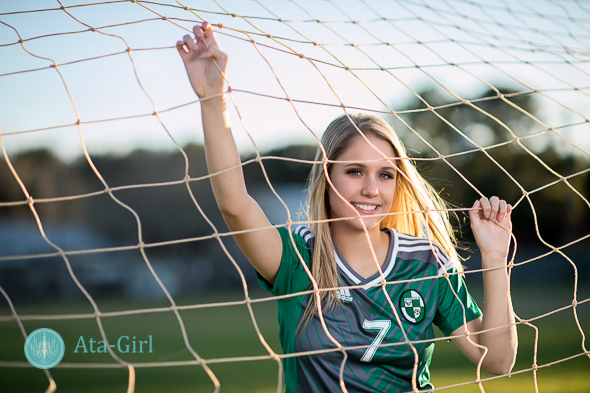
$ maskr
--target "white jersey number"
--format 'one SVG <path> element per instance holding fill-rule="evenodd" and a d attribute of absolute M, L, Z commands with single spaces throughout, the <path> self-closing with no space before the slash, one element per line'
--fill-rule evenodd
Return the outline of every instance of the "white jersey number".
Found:
<path fill-rule="evenodd" d="M 363 328 L 369 330 L 379 330 L 377 337 L 373 340 L 371 344 L 366 350 L 364 354 L 360 360 L 364 362 L 370 362 L 372 359 L 377 349 L 382 342 L 385 337 L 391 326 L 391 320 L 381 320 L 369 321 L 365 319 L 363 322 Z"/>

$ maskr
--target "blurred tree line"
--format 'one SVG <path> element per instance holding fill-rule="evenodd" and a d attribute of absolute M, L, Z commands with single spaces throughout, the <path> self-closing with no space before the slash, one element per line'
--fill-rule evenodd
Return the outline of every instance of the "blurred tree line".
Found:
<path fill-rule="evenodd" d="M 494 90 L 488 90 L 472 100 L 472 104 L 483 111 L 462 103 L 451 97 L 446 98 L 440 90 L 431 89 L 418 93 L 433 107 L 439 107 L 435 112 L 427 110 L 402 114 L 401 117 L 442 155 L 446 157 L 448 164 L 439 159 L 431 161 L 426 159 L 439 157 L 433 149 L 425 144 L 399 120 L 388 118 L 405 142 L 420 171 L 439 191 L 442 196 L 454 207 L 469 208 L 479 196 L 476 190 L 489 197 L 495 195 L 514 205 L 523 195 L 523 191 L 531 192 L 560 179 L 544 166 L 539 160 L 561 176 L 567 176 L 588 168 L 590 157 L 558 151 L 555 134 L 547 133 L 520 141 L 532 154 L 514 141 L 514 136 L 500 122 L 504 123 L 516 137 L 523 137 L 539 131 L 543 131 L 543 127 L 521 111 L 499 98 Z M 590 207 L 562 181 L 529 195 L 537 217 L 538 230 L 543 240 L 555 246 L 562 245 L 590 233 Z M 514 232 L 520 245 L 541 245 L 535 229 L 533 210 L 525 198 L 513 213 Z M 534 116 L 538 110 L 533 94 L 511 94 L 516 92 L 509 89 L 500 89 L 511 103 Z M 586 173 L 567 180 L 585 199 L 590 199 L 590 175 Z M 415 98 L 407 103 L 407 109 L 424 109 L 428 107 L 420 100 Z M 457 132 L 454 127 L 480 146 L 486 148 L 489 157 L 464 136 Z M 462 233 L 464 240 L 472 241 L 471 232 L 467 230 Z M 466 215 L 459 214 L 460 226 L 465 222 Z M 414 143 L 408 146 L 407 139 Z"/>
<path fill-rule="evenodd" d="M 430 110 L 400 115 L 444 156 L 467 151 L 475 151 L 448 157 L 448 161 L 464 178 L 442 160 L 424 160 L 438 156 L 432 149 L 421 142 L 405 125 L 393 118 L 388 118 L 400 134 L 422 173 L 454 207 L 470 207 L 479 194 L 464 179 L 486 196 L 497 195 L 514 204 L 523 195 L 520 187 L 529 192 L 559 179 L 516 143 L 510 143 L 486 150 L 497 164 Z M 112 191 L 114 195 L 137 212 L 141 221 L 144 242 L 155 242 L 209 235 L 214 232 L 195 207 L 183 182 L 185 162 L 180 152 L 165 153 L 137 150 L 124 157 L 108 156 L 93 156 L 93 163 L 110 187 L 114 187 L 176 181 L 180 184 L 134 188 Z M 36 199 L 80 195 L 105 190 L 84 158 L 70 164 L 63 163 L 48 150 L 26 151 L 12 158 L 12 162 L 31 195 Z M 79 222 L 120 244 L 136 244 L 138 238 L 135 216 L 117 204 L 105 193 L 84 198 L 35 204 L 43 221 Z M 539 231 L 544 240 L 558 246 L 590 233 L 590 208 L 563 181 L 530 195 L 536 211 Z M 436 110 L 439 115 L 482 146 L 489 146 L 512 140 L 510 133 L 492 118 L 467 105 L 449 105 Z M 474 105 L 501 120 L 519 137 L 529 134 L 540 127 L 521 112 L 498 98 L 477 101 Z M 563 177 L 588 167 L 588 157 L 565 155 L 549 143 L 534 150 L 539 159 Z M 263 163 L 272 183 L 304 183 L 311 165 L 279 160 L 264 159 Z M 523 200 L 513 215 L 515 232 L 520 244 L 540 244 L 534 229 L 533 212 L 527 201 Z M 212 194 L 209 179 L 190 182 L 190 187 L 198 203 L 208 217 L 222 232 L 225 228 Z M 24 201 L 24 195 L 5 162 L 0 160 L 0 202 Z M 190 162 L 189 175 L 194 178 L 207 175 L 203 146 L 190 144 L 184 148 Z M 266 152 L 264 156 L 279 156 L 313 160 L 316 146 L 290 146 Z M 0 218 L 9 219 L 32 218 L 30 210 L 25 206 L 0 207 Z M 266 183 L 257 162 L 243 168 L 249 186 Z M 590 175 L 584 174 L 568 181 L 587 199 L 590 194 Z M 519 95 L 508 99 L 521 108 L 534 114 L 537 107 L 531 95 Z M 428 90 L 419 93 L 431 106 L 443 106 L 449 104 L 437 90 Z M 203 247 L 200 241 L 172 247 L 156 248 L 154 252 L 182 252 Z M 426 108 L 418 99 L 408 102 L 407 108 Z M 495 92 L 486 91 L 480 97 L 495 97 Z M 459 227 L 464 224 L 465 214 L 459 214 Z M 465 231 L 465 240 L 469 241 L 470 231 Z"/>
<path fill-rule="evenodd" d="M 113 196 L 134 210 L 140 219 L 142 239 L 146 243 L 164 242 L 212 235 L 214 231 L 207 219 L 221 232 L 228 231 L 214 199 L 207 173 L 204 149 L 201 145 L 189 144 L 183 148 L 188 158 L 191 191 L 199 207 L 208 218 L 202 217 L 184 183 L 185 159 L 179 152 L 158 152 L 137 150 L 125 156 L 93 156 L 92 161 L 99 173 L 112 190 Z M 118 204 L 105 192 L 105 188 L 84 157 L 69 164 L 62 162 L 50 150 L 42 149 L 23 152 L 11 158 L 11 162 L 30 195 L 36 200 L 35 207 L 43 223 L 66 223 L 78 225 L 106 239 L 111 246 L 134 245 L 138 243 L 138 226 L 135 216 L 128 210 Z M 202 241 L 190 241 L 179 244 L 161 246 L 147 249 L 150 255 L 165 258 L 179 258 L 186 261 L 197 259 L 208 261 L 227 258 L 215 238 Z M 263 160 L 272 183 L 304 183 L 310 166 L 280 160 Z M 26 198 L 4 159 L 0 159 L 0 202 L 24 202 Z M 0 206 L 0 221 L 27 221 L 34 226 L 34 218 L 27 204 L 23 203 L 17 206 Z M 270 155 L 312 158 L 316 148 L 309 146 L 290 146 L 272 151 Z M 259 163 L 245 164 L 244 171 L 247 183 L 252 188 L 266 184 Z M 223 241 L 237 261 L 243 266 L 246 262 L 230 237 L 224 237 Z M 235 274 L 230 285 L 234 284 L 240 279 Z M 44 201 L 49 198 L 62 198 L 58 201 Z M 218 270 L 228 270 L 224 263 Z"/>

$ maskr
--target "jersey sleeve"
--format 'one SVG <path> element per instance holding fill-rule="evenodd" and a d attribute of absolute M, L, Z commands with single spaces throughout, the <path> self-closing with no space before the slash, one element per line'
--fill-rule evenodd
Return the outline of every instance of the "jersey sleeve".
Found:
<path fill-rule="evenodd" d="M 308 245 L 303 237 L 296 233 L 292 233 L 293 241 L 286 227 L 277 228 L 281 237 L 282 243 L 282 252 L 281 263 L 273 286 L 267 281 L 257 272 L 258 282 L 262 288 L 276 296 L 295 293 L 309 290 L 311 281 L 302 265 L 299 255 L 300 255 L 309 268 L 311 257 Z"/>
<path fill-rule="evenodd" d="M 438 277 L 438 305 L 435 317 L 434 322 L 447 337 L 454 331 L 465 323 L 482 316 L 482 312 L 468 291 L 462 275 L 456 274 L 458 271 L 455 267 L 448 270 L 449 275 L 448 278 L 442 277 Z"/>

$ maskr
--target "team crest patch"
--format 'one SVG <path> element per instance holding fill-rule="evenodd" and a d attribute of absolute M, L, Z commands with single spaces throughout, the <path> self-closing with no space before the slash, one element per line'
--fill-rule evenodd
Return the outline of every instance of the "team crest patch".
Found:
<path fill-rule="evenodd" d="M 400 307 L 403 314 L 406 320 L 414 324 L 420 323 L 424 319 L 425 309 L 425 304 L 423 299 L 419 292 L 412 290 L 407 290 L 401 295 L 400 300 Z"/>

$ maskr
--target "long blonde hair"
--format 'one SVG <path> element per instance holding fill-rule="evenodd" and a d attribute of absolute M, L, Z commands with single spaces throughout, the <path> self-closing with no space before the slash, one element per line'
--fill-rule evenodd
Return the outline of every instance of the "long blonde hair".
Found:
<path fill-rule="evenodd" d="M 319 288 L 338 288 L 339 282 L 334 253 L 334 244 L 332 240 L 329 223 L 321 220 L 328 219 L 327 181 L 324 170 L 326 164 L 328 174 L 332 163 L 362 134 L 378 138 L 391 144 L 397 159 L 391 161 L 397 166 L 396 188 L 390 213 L 405 213 L 387 215 L 380 223 L 381 228 L 389 227 L 406 234 L 421 237 L 429 237 L 435 243 L 442 247 L 459 270 L 463 271 L 456 249 L 456 239 L 450 222 L 446 204 L 431 185 L 420 175 L 412 162 L 408 157 L 405 148 L 391 126 L 381 118 L 360 113 L 341 116 L 332 121 L 323 135 L 321 141 L 325 154 L 319 146 L 315 158 L 316 164 L 312 167 L 307 186 L 307 215 L 310 222 L 310 230 L 315 233 L 311 271 Z M 330 309 L 338 303 L 335 289 L 320 292 L 321 304 Z M 316 311 L 316 302 L 311 298 L 302 319 L 302 324 L 306 323 Z"/>

